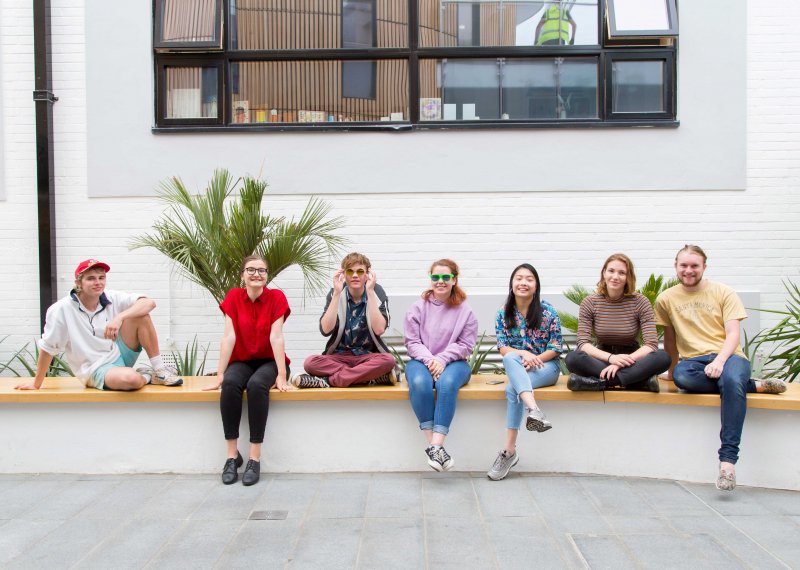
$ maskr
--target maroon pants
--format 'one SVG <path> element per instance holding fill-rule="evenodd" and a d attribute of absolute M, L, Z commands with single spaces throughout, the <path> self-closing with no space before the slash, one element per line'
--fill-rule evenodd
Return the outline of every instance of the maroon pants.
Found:
<path fill-rule="evenodd" d="M 347 352 L 311 356 L 305 359 L 304 366 L 306 373 L 316 376 L 328 378 L 328 383 L 334 387 L 348 387 L 352 385 L 365 383 L 390 372 L 395 367 L 395 358 L 389 353 L 371 353 L 363 355 L 357 355 Z"/>

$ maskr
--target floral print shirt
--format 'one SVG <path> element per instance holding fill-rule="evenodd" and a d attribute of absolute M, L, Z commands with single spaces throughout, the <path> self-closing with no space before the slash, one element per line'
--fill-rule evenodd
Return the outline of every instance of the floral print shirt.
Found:
<path fill-rule="evenodd" d="M 499 309 L 496 314 L 496 335 L 498 348 L 508 347 L 520 350 L 526 350 L 534 354 L 538 355 L 548 350 L 552 350 L 558 353 L 563 353 L 563 341 L 560 320 L 554 307 L 545 301 L 541 301 L 542 311 L 542 320 L 538 329 L 532 330 L 526 326 L 524 315 L 518 309 L 514 308 L 514 326 L 507 328 L 504 317 L 504 308 Z"/>

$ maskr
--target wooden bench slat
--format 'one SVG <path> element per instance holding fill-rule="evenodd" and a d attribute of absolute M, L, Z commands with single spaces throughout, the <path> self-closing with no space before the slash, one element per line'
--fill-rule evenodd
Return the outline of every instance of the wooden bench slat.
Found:
<path fill-rule="evenodd" d="M 31 379 L 25 378 L 0 378 L 0 403 L 140 402 L 213 402 L 219 400 L 219 391 L 205 392 L 201 389 L 213 380 L 209 377 L 187 377 L 182 387 L 149 386 L 134 392 L 104 391 L 86 388 L 75 378 L 46 378 L 43 389 L 36 391 L 19 391 L 12 389 L 15 384 Z M 582 401 L 719 407 L 719 396 L 714 394 L 694 394 L 680 393 L 671 382 L 661 381 L 661 393 L 614 390 L 602 392 L 570 392 L 566 386 L 567 377 L 563 375 L 555 386 L 536 390 L 536 399 L 543 401 Z M 269 397 L 274 401 L 408 400 L 408 384 L 402 383 L 394 386 L 377 386 L 353 387 L 345 389 L 313 389 L 295 390 L 284 393 L 273 391 Z M 475 375 L 467 385 L 460 390 L 458 398 L 466 400 L 504 400 L 507 380 L 504 376 L 484 375 Z M 787 410 L 800 410 L 800 384 L 790 383 L 787 392 L 781 395 L 748 394 L 748 408 Z M 502 378 L 503 383 L 491 385 L 486 382 Z"/>

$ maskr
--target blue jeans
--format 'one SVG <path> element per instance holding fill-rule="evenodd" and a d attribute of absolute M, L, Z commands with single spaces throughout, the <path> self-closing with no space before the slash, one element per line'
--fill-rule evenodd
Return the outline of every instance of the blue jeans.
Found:
<path fill-rule="evenodd" d="M 750 379 L 751 370 L 749 360 L 736 355 L 730 356 L 723 368 L 721 376 L 717 379 L 709 378 L 704 371 L 705 366 L 712 362 L 717 355 L 713 353 L 706 355 L 682 360 L 676 366 L 673 372 L 674 383 L 679 388 L 688 392 L 703 393 L 719 393 L 721 400 L 721 422 L 719 460 L 735 464 L 738 459 L 739 447 L 746 411 L 746 392 L 756 392 L 755 383 Z"/>
<path fill-rule="evenodd" d="M 435 432 L 447 435 L 455 413 L 458 390 L 470 381 L 471 374 L 470 366 L 464 361 L 458 361 L 447 364 L 444 370 L 435 383 L 430 372 L 425 364 L 417 360 L 411 360 L 406 366 L 405 372 L 409 388 L 409 396 L 412 407 L 420 423 L 420 430 L 431 429 Z M 436 392 L 434 397 L 434 388 Z"/>
<path fill-rule="evenodd" d="M 503 363 L 510 382 L 506 388 L 507 408 L 507 428 L 519 430 L 524 413 L 524 406 L 519 397 L 520 393 L 531 392 L 536 388 L 551 386 L 557 382 L 560 372 L 558 359 L 547 361 L 542 368 L 533 368 L 525 370 L 521 356 L 516 353 L 507 353 L 503 358 Z"/>

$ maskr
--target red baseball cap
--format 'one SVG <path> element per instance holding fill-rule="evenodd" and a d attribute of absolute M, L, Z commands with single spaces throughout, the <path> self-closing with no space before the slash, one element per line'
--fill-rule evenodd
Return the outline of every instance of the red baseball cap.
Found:
<path fill-rule="evenodd" d="M 110 270 L 110 266 L 107 264 L 98 260 L 90 258 L 79 263 L 74 273 L 76 280 L 80 274 L 93 267 L 99 267 L 103 269 L 107 272 Z"/>

